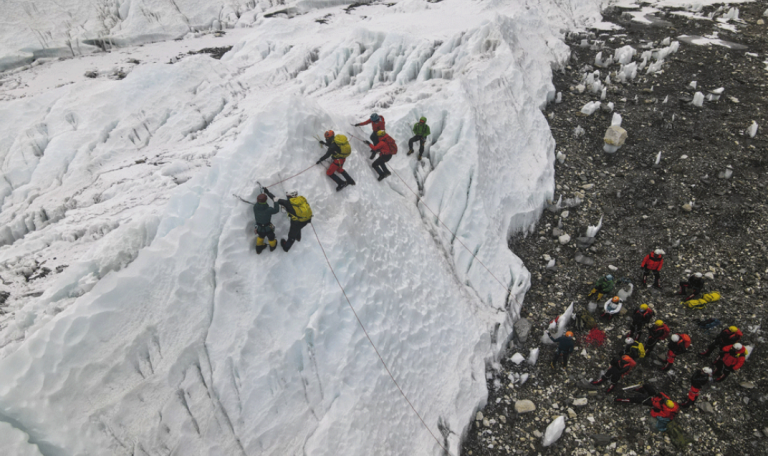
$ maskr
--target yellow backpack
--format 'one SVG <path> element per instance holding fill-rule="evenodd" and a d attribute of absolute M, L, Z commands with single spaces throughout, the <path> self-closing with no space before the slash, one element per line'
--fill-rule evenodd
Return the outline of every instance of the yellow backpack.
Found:
<path fill-rule="evenodd" d="M 635 346 L 637 349 L 639 354 L 639 358 L 643 359 L 646 355 L 645 349 L 643 344 L 639 342 L 637 342 Z"/>
<path fill-rule="evenodd" d="M 296 214 L 295 217 L 293 214 L 289 214 L 289 217 L 294 220 L 302 222 L 305 222 L 310 220 L 313 214 L 311 209 L 305 197 L 302 196 L 298 196 L 289 200 Z"/>
<path fill-rule="evenodd" d="M 351 153 L 351 147 L 346 136 L 337 134 L 334 138 L 334 142 L 339 146 L 340 152 L 334 155 L 333 159 L 340 159 L 347 158 Z"/>

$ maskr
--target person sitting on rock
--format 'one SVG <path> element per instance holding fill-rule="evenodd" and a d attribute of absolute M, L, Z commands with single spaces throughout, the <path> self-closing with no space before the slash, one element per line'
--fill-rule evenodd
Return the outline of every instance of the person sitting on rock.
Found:
<path fill-rule="evenodd" d="M 601 315 L 601 318 L 608 320 L 610 320 L 621 311 L 623 303 L 619 297 L 620 296 L 614 296 L 613 298 L 607 301 L 604 305 L 604 311 Z"/>
<path fill-rule="evenodd" d="M 684 402 L 680 403 L 680 407 L 685 408 L 689 407 L 694 404 L 698 397 L 700 390 L 712 380 L 712 369 L 708 367 L 705 367 L 696 371 L 691 378 L 691 386 L 686 399 Z"/>
<path fill-rule="evenodd" d="M 642 304 L 632 315 L 632 319 L 630 325 L 630 330 L 627 336 L 632 338 L 639 339 L 643 331 L 643 329 L 653 321 L 655 314 L 653 310 L 646 304 Z"/>
<path fill-rule="evenodd" d="M 687 281 L 681 281 L 679 284 L 679 289 L 676 295 L 682 295 L 686 296 L 683 300 L 684 302 L 692 299 L 698 295 L 704 288 L 704 279 L 701 273 L 697 272 L 690 276 Z"/>
<path fill-rule="evenodd" d="M 611 361 L 609 369 L 598 379 L 591 382 L 592 385 L 599 385 L 608 380 L 610 380 L 610 385 L 606 392 L 609 393 L 615 389 L 619 381 L 630 372 L 635 367 L 636 363 L 629 355 L 624 355 L 619 358 L 615 358 Z"/>
<path fill-rule="evenodd" d="M 657 418 L 656 429 L 661 432 L 667 431 L 667 426 L 675 417 L 679 411 L 680 408 L 678 404 L 671 400 L 667 395 L 661 392 L 651 400 L 652 403 L 651 416 Z"/>
<path fill-rule="evenodd" d="M 592 295 L 597 294 L 597 300 L 602 299 L 603 295 L 606 294 L 611 293 L 615 287 L 615 283 L 614 278 L 611 274 L 607 274 L 600 278 L 595 282 L 594 287 L 590 292 L 587 297 L 591 297 Z"/>
<path fill-rule="evenodd" d="M 663 260 L 664 251 L 660 249 L 657 249 L 645 256 L 641 264 L 641 268 L 643 269 L 642 283 L 646 285 L 648 275 L 652 273 L 654 276 L 654 281 L 653 286 L 659 289 L 661 288 L 660 281 L 660 272 L 663 266 L 664 258 Z"/>
<path fill-rule="evenodd" d="M 677 356 L 687 352 L 691 342 L 690 336 L 686 334 L 674 334 L 670 337 L 670 341 L 668 344 L 668 352 L 666 364 L 659 370 L 666 371 L 670 369 L 674 362 Z"/>
<path fill-rule="evenodd" d="M 646 353 L 650 353 L 658 342 L 666 339 L 670 335 L 670 330 L 668 326 L 661 320 L 656 320 L 656 321 L 649 331 L 649 335 L 644 345 Z"/>
<path fill-rule="evenodd" d="M 562 336 L 556 339 L 552 337 L 548 330 L 546 332 L 547 336 L 554 342 L 558 344 L 558 346 L 555 352 L 554 357 L 551 363 L 551 367 L 554 368 L 562 356 L 562 365 L 563 369 L 567 369 L 567 365 L 570 354 L 574 351 L 575 341 L 573 332 L 568 331 Z"/>
<path fill-rule="evenodd" d="M 717 347 L 721 350 L 725 347 L 736 343 L 740 341 L 743 335 L 741 331 L 735 326 L 731 326 L 722 330 L 711 344 L 703 351 L 697 354 L 704 357 L 709 356 L 712 351 Z"/>

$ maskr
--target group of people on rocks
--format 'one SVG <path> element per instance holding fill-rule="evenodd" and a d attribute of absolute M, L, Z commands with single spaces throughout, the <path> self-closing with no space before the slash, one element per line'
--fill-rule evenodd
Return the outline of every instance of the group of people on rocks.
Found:
<path fill-rule="evenodd" d="M 685 399 L 680 404 L 661 391 L 656 391 L 652 385 L 644 384 L 629 390 L 630 397 L 616 397 L 615 402 L 644 404 L 652 407 L 651 416 L 656 418 L 656 429 L 664 432 L 681 408 L 691 407 L 697 399 L 701 389 L 711 381 L 722 382 L 731 374 L 742 368 L 748 354 L 747 349 L 741 344 L 742 332 L 735 326 L 729 326 L 722 330 L 706 349 L 697 354 L 706 359 L 715 350 L 718 356 L 712 363 L 712 367 L 707 366 L 696 369 L 690 381 L 690 388 Z M 677 357 L 689 352 L 691 345 L 691 336 L 683 333 L 672 333 L 663 320 L 657 319 L 655 311 L 647 304 L 643 303 L 632 312 L 623 348 L 610 362 L 608 369 L 598 379 L 591 381 L 591 385 L 609 384 L 606 394 L 614 391 L 622 379 L 631 373 L 639 360 L 647 357 L 661 341 L 667 341 L 666 363 L 659 369 L 666 372 L 673 366 Z M 656 249 L 644 258 L 641 264 L 643 271 L 642 281 L 645 285 L 650 274 L 654 277 L 653 287 L 661 289 L 660 274 L 664 261 L 662 249 Z M 551 365 L 554 369 L 561 362 L 563 369 L 567 368 L 568 357 L 574 350 L 576 341 L 573 333 L 569 331 L 557 339 L 546 333 L 557 345 Z M 695 273 L 687 281 L 681 282 L 677 294 L 685 296 L 684 300 L 690 300 L 704 290 L 703 274 Z M 616 283 L 612 274 L 607 274 L 596 281 L 587 297 L 595 296 L 598 300 L 613 293 Z M 611 297 L 604 305 L 601 317 L 608 320 L 619 314 L 623 306 L 623 300 L 617 295 Z M 643 337 L 647 329 L 647 337 Z"/>
<path fill-rule="evenodd" d="M 271 217 L 280 211 L 280 206 L 284 207 L 290 220 L 290 227 L 287 239 L 281 239 L 280 244 L 285 252 L 289 251 L 294 242 L 301 241 L 301 229 L 311 222 L 312 210 L 306 198 L 293 191 L 286 193 L 286 199 L 275 200 L 275 196 L 267 188 L 263 188 L 252 208 L 255 219 L 256 253 L 260 254 L 268 246 L 272 252 L 277 246 L 274 226 L 271 222 Z M 396 141 L 385 132 L 385 118 L 373 112 L 367 121 L 354 124 L 355 127 L 371 124 L 372 130 L 370 141 L 363 141 L 371 150 L 370 160 L 374 159 L 378 152 L 379 156 L 371 165 L 377 173 L 379 182 L 392 174 L 385 164 L 398 152 Z M 325 153 L 315 164 L 319 164 L 331 157 L 332 161 L 325 174 L 337 184 L 336 192 L 356 183 L 343 167 L 352 150 L 347 137 L 329 130 L 324 133 L 325 140 L 319 140 L 320 144 L 327 148 Z M 422 116 L 412 129 L 414 136 L 410 138 L 408 155 L 414 153 L 413 148 L 414 142 L 420 142 L 418 160 L 422 160 L 426 138 L 431 134 L 426 117 Z M 268 203 L 268 198 L 273 201 L 272 207 Z"/>

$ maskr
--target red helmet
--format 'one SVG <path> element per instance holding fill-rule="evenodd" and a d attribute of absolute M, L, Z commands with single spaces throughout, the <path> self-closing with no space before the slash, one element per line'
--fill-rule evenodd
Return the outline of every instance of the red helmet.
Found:
<path fill-rule="evenodd" d="M 335 135 L 334 131 L 330 130 L 329 130 L 325 132 L 324 135 L 326 139 L 331 138 L 333 138 Z"/>
<path fill-rule="evenodd" d="M 263 193 L 257 196 L 257 202 L 260 203 L 266 203 L 267 201 L 267 195 Z"/>

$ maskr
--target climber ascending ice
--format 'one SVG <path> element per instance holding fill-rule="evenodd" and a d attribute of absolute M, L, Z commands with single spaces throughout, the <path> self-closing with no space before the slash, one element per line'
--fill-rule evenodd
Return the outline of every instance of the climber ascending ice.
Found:
<path fill-rule="evenodd" d="M 351 147 L 346 136 L 334 133 L 334 131 L 330 130 L 325 132 L 325 141 L 319 141 L 320 144 L 328 147 L 327 152 L 317 161 L 317 165 L 331 156 L 333 160 L 326 173 L 332 180 L 337 183 L 336 191 L 339 191 L 348 185 L 355 185 L 356 183 L 351 177 L 343 168 L 346 159 L 351 153 Z M 335 174 L 338 172 L 347 180 L 343 180 Z"/>

